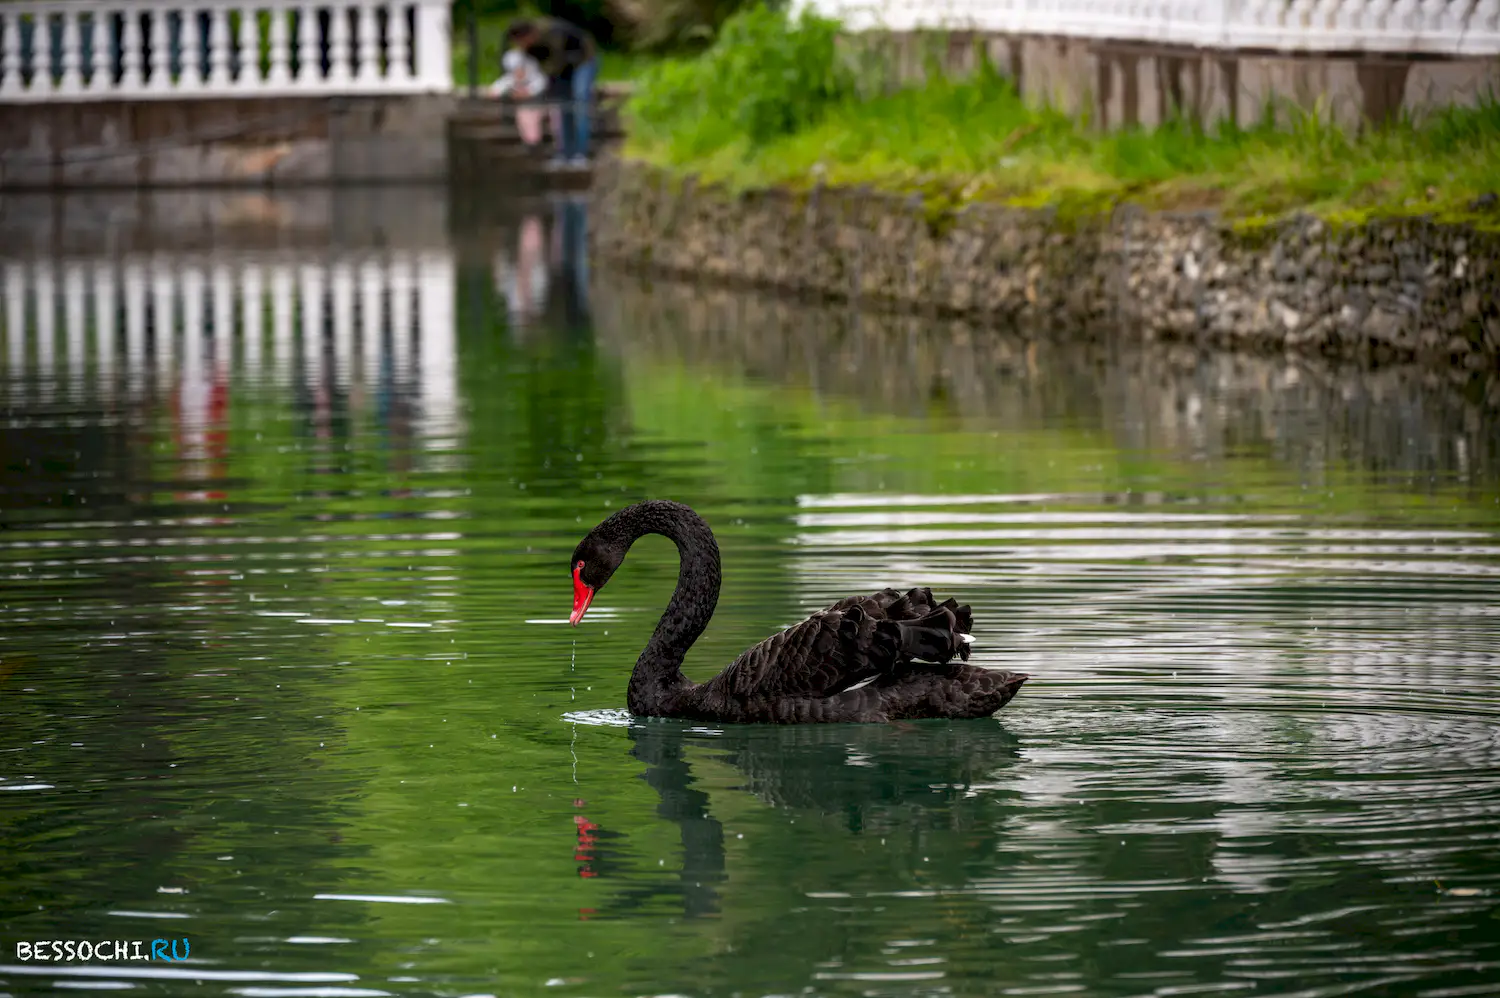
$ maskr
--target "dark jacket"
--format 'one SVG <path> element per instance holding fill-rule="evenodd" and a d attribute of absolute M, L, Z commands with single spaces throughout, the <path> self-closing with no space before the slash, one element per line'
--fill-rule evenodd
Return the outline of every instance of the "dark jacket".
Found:
<path fill-rule="evenodd" d="M 528 47 L 527 53 L 538 62 L 543 72 L 551 79 L 571 75 L 572 70 L 594 58 L 597 51 L 597 44 L 589 32 L 569 22 L 556 18 L 543 18 L 538 21 L 540 36 Z"/>

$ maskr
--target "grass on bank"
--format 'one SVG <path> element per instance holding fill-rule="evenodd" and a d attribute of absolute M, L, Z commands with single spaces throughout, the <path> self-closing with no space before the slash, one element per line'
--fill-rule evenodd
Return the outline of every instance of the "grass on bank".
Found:
<path fill-rule="evenodd" d="M 810 16 L 794 22 L 762 9 L 732 18 L 712 49 L 696 59 L 665 62 L 645 71 L 629 108 L 631 155 L 739 189 L 772 185 L 804 187 L 816 182 L 922 192 L 942 204 L 981 200 L 1093 210 L 1126 200 L 1157 208 L 1218 208 L 1236 217 L 1272 215 L 1295 209 L 1326 214 L 1413 213 L 1500 217 L 1500 210 L 1475 201 L 1500 187 L 1500 102 L 1490 99 L 1473 108 L 1455 107 L 1350 136 L 1323 110 L 1311 112 L 1288 107 L 1247 127 L 1202 128 L 1181 120 L 1153 129 L 1101 133 L 1061 112 L 1026 106 L 1010 82 L 988 65 L 962 81 L 931 74 L 925 84 L 897 89 L 837 41 L 837 25 Z"/>

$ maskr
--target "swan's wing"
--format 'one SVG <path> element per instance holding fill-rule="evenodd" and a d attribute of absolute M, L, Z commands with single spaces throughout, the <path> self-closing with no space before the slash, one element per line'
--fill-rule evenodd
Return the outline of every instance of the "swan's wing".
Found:
<path fill-rule="evenodd" d="M 842 600 L 748 649 L 718 676 L 705 685 L 702 695 L 710 700 L 743 701 L 748 699 L 789 697 L 814 698 L 832 696 L 868 680 L 893 678 L 911 669 L 915 660 L 947 664 L 955 655 L 967 661 L 970 649 L 964 637 L 972 627 L 971 609 L 950 600 L 938 605 L 928 589 L 915 589 L 903 594 L 893 590 Z"/>

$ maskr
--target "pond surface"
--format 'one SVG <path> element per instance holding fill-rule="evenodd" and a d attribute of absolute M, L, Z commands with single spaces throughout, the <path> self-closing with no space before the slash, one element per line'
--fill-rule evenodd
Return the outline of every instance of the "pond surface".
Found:
<path fill-rule="evenodd" d="M 1471 995 L 1500 993 L 1500 384 L 1399 371 L 1339 372 L 1283 359 L 1228 358 L 1151 345 L 1044 342 L 937 321 L 864 317 L 591 272 L 582 250 L 588 208 L 575 200 L 502 206 L 458 236 L 349 237 L 336 202 L 328 234 L 273 199 L 250 220 L 209 198 L 206 228 L 144 247 L 111 228 L 88 245 L 87 220 L 52 205 L 58 243 L 0 260 L 0 277 L 0 996 L 78 989 L 259 996 L 508 995 Z M 628 719 L 625 679 L 673 585 L 677 556 L 663 538 L 643 539 L 580 629 L 568 629 L 570 549 L 608 511 L 647 496 L 687 500 L 716 528 L 727 574 L 717 616 L 686 667 L 705 679 L 750 643 L 847 593 L 924 584 L 974 605 L 977 663 L 1030 671 L 1035 679 L 994 720 L 739 730 Z M 21 942 L 187 940 L 185 962 L 24 962 Z M 444 216 L 446 195 L 404 192 L 409 211 Z M 147 213 L 164 225 L 185 214 L 166 196 Z"/>

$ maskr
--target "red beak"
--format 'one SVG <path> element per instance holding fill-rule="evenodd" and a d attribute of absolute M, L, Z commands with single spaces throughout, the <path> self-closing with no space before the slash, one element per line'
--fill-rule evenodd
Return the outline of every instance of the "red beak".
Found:
<path fill-rule="evenodd" d="M 595 594 L 595 590 L 580 579 L 581 567 L 575 567 L 573 574 L 574 582 L 574 598 L 573 609 L 569 619 L 570 625 L 576 626 L 586 612 Z"/>

